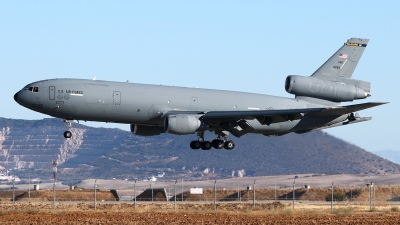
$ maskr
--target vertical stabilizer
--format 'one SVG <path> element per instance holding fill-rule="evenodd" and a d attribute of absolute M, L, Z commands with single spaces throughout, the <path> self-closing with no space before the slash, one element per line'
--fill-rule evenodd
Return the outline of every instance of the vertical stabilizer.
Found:
<path fill-rule="evenodd" d="M 355 38 L 351 38 L 319 68 L 311 76 L 324 79 L 325 78 L 329 80 L 335 80 L 334 77 L 350 78 L 352 75 L 363 53 L 366 46 L 370 39 Z"/>

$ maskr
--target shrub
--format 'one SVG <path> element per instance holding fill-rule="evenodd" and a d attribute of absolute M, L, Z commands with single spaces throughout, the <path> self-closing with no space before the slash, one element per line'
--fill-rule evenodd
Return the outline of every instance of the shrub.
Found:
<path fill-rule="evenodd" d="M 346 199 L 346 195 L 339 193 L 334 193 L 333 196 L 333 200 L 336 201 L 345 201 Z M 332 196 L 333 195 L 329 194 L 325 197 L 326 201 L 330 201 L 332 200 Z"/>

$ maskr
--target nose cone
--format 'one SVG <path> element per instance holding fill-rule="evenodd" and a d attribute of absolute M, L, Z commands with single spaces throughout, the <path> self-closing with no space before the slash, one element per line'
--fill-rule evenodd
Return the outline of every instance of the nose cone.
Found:
<path fill-rule="evenodd" d="M 17 103 L 18 101 L 18 91 L 14 96 L 14 99 Z"/>

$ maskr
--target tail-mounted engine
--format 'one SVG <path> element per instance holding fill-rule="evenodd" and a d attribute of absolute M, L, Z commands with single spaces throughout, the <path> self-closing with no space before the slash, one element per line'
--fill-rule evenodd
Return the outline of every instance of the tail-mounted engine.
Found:
<path fill-rule="evenodd" d="M 335 81 L 325 80 L 317 78 L 311 77 L 306 77 L 294 75 L 291 75 L 286 78 L 285 84 L 285 88 L 288 93 L 294 94 L 297 96 L 303 96 L 317 98 L 335 102 L 339 102 L 352 101 L 358 99 L 363 99 L 370 96 L 369 89 L 370 83 L 364 81 L 360 81 L 352 79 L 343 78 L 342 81 Z"/>

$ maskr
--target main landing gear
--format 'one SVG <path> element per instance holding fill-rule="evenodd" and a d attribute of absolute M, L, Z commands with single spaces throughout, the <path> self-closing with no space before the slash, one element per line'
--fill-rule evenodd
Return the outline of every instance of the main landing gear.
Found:
<path fill-rule="evenodd" d="M 210 150 L 211 148 L 212 147 L 216 149 L 220 149 L 224 148 L 227 150 L 233 150 L 235 146 L 235 144 L 234 142 L 230 140 L 226 140 L 226 136 L 224 136 L 224 139 L 221 139 L 219 135 L 218 138 L 213 140 L 212 142 L 206 141 L 204 139 L 204 133 L 198 133 L 199 139 L 200 140 L 195 140 L 190 143 L 190 147 L 194 150 L 200 149 L 201 148 L 203 150 Z"/>
<path fill-rule="evenodd" d="M 72 120 L 68 120 L 64 119 L 63 121 L 64 123 L 65 121 L 67 128 L 68 126 L 68 131 L 65 131 L 63 135 L 64 135 L 65 138 L 71 138 L 72 136 L 72 134 L 69 130 L 72 126 L 72 122 L 73 122 Z"/>

